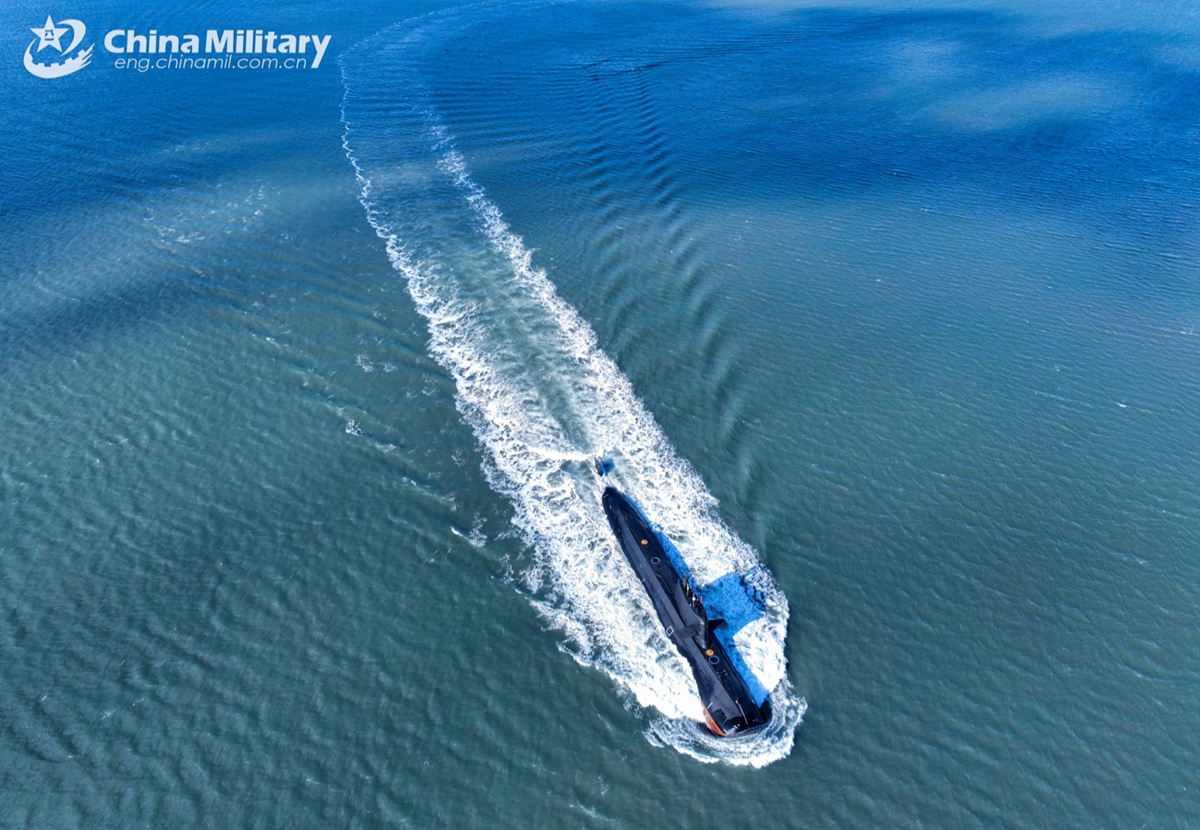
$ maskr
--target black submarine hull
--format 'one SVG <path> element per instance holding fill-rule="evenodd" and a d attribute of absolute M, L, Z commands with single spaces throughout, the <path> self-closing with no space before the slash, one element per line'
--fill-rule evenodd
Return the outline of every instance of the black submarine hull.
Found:
<path fill-rule="evenodd" d="M 653 528 L 634 502 L 614 487 L 607 486 L 601 498 L 610 525 L 623 551 L 648 594 L 668 637 L 690 665 L 705 712 L 707 727 L 717 736 L 726 736 L 761 727 L 771 719 L 770 700 L 757 704 L 745 680 L 730 660 L 726 648 L 712 632 L 724 624 L 723 620 L 709 618 L 701 600 L 691 589 L 688 579 L 678 571 Z"/>

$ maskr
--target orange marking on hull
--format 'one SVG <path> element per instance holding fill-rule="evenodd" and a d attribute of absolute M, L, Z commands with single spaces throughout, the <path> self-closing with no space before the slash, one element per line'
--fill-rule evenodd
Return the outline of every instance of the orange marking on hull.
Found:
<path fill-rule="evenodd" d="M 724 737 L 726 733 L 720 729 L 713 719 L 706 707 L 703 706 L 706 723 L 711 732 L 720 737 Z"/>

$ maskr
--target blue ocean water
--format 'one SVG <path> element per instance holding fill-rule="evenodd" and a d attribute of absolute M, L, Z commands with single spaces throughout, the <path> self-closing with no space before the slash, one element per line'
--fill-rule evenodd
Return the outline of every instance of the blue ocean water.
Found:
<path fill-rule="evenodd" d="M 1187 4 L 1025 4 L 595 3 L 294 7 L 271 13 L 224 1 L 150 10 L 116 2 L 51 12 L 85 19 L 90 31 L 256 26 L 334 34 L 325 66 L 305 73 L 122 71 L 102 62 L 54 82 L 30 77 L 18 60 L 46 8 L 3 9 L 6 188 L 0 192 L 0 824 L 13 827 L 350 826 L 1194 827 L 1199 821 L 1197 608 L 1197 103 L 1200 23 Z M 686 678 L 604 544 L 604 518 L 589 512 L 587 458 L 597 448 L 617 451 L 624 483 L 679 545 L 701 582 L 754 573 L 768 612 L 739 645 L 785 705 L 772 733 L 738 745 L 704 740 L 692 723 Z"/>

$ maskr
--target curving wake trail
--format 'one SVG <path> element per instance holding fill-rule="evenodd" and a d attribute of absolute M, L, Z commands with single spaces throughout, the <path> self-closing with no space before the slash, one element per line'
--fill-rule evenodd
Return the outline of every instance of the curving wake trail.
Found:
<path fill-rule="evenodd" d="M 577 661 L 603 670 L 653 714 L 648 737 L 700 759 L 761 766 L 786 756 L 806 706 L 792 694 L 785 672 L 784 642 L 788 614 L 787 601 L 750 547 L 723 525 L 712 497 L 694 469 L 676 453 L 621 371 L 598 347 L 590 326 L 564 301 L 470 173 L 422 80 L 421 66 L 438 44 L 472 24 L 469 11 L 410 21 L 377 34 L 343 56 L 345 148 L 362 185 L 361 202 L 429 328 L 431 354 L 456 379 L 456 405 L 485 450 L 484 469 L 491 486 L 513 502 L 517 527 L 534 552 L 534 564 L 520 577 L 543 616 L 565 635 Z M 772 698 L 775 715 L 765 731 L 727 739 L 713 738 L 699 724 L 701 707 L 688 666 L 661 631 L 647 597 L 609 532 L 589 463 L 594 455 L 616 448 L 620 483 L 678 546 L 699 583 L 739 584 L 746 590 L 728 602 L 753 602 L 753 611 L 731 637 L 736 650 Z"/>

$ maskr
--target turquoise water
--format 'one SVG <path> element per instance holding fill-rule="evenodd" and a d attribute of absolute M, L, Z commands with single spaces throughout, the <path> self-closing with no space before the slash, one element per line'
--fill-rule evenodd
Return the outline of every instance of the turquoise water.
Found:
<path fill-rule="evenodd" d="M 334 33 L 325 66 L 305 75 L 128 73 L 100 65 L 47 83 L 6 62 L 5 190 L 0 196 L 0 822 L 3 826 L 820 827 L 1190 827 L 1200 823 L 1197 757 L 1197 348 L 1197 20 L 1188 6 L 923 5 L 702 7 L 619 3 L 288 10 L 259 25 Z M 708 579 L 749 571 L 770 600 L 762 624 L 739 643 L 784 706 L 770 733 L 730 746 L 695 731 L 685 673 L 651 625 L 589 505 L 587 458 L 597 448 L 618 452 L 623 480 Z M 70 11 L 90 28 L 249 26 L 236 4 L 201 4 L 152 14 L 115 3 Z M 46 10 L 0 12 L 15 56 Z"/>

